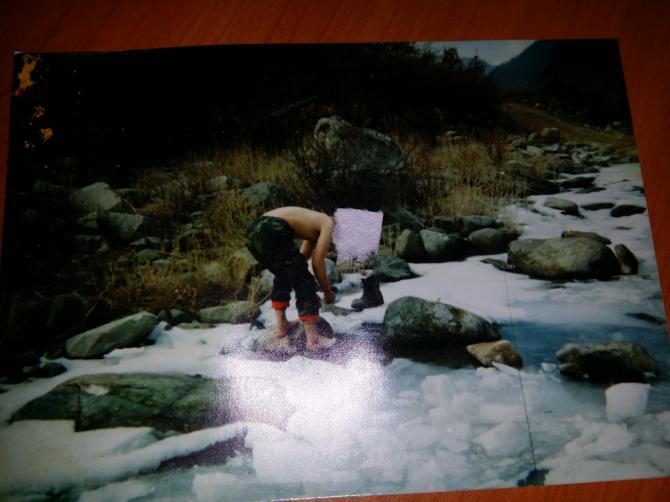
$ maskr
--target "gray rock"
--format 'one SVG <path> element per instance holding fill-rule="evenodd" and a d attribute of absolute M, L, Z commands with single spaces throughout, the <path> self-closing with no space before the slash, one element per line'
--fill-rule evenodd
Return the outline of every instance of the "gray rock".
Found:
<path fill-rule="evenodd" d="M 553 127 L 548 127 L 541 130 L 540 137 L 544 143 L 548 144 L 552 143 L 556 143 L 560 141 L 560 129 Z"/>
<path fill-rule="evenodd" d="M 510 243 L 508 257 L 508 266 L 519 272 L 536 278 L 551 279 L 607 279 L 620 273 L 619 263 L 611 250 L 605 245 L 593 239 L 581 237 L 564 239 L 520 239 Z"/>
<path fill-rule="evenodd" d="M 570 238 L 581 237 L 593 239 L 597 241 L 607 245 L 611 243 L 610 239 L 594 232 L 581 231 L 573 230 L 564 230 L 561 235 L 562 238 Z"/>
<path fill-rule="evenodd" d="M 497 341 L 480 343 L 466 346 L 466 350 L 483 366 L 488 367 L 492 367 L 494 362 L 514 367 L 520 369 L 523 365 L 522 358 L 512 343 L 507 340 L 501 340 Z"/>
<path fill-rule="evenodd" d="M 151 263 L 156 260 L 162 259 L 164 254 L 157 250 L 153 249 L 143 249 L 137 252 L 135 256 L 137 263 L 142 264 L 146 264 Z"/>
<path fill-rule="evenodd" d="M 610 214 L 613 217 L 620 217 L 643 213 L 647 210 L 645 207 L 627 204 L 621 204 L 611 209 Z"/>
<path fill-rule="evenodd" d="M 407 229 L 400 234 L 396 240 L 395 247 L 395 254 L 408 262 L 422 262 L 426 257 L 426 252 L 421 237 L 417 232 Z"/>
<path fill-rule="evenodd" d="M 149 236 L 147 237 L 143 237 L 132 242 L 129 244 L 129 248 L 138 250 L 141 249 L 160 249 L 164 240 L 159 237 L 153 236 Z"/>
<path fill-rule="evenodd" d="M 213 193 L 229 188 L 231 185 L 230 181 L 228 177 L 224 175 L 220 175 L 209 180 L 204 184 L 204 189 L 206 193 Z"/>
<path fill-rule="evenodd" d="M 188 323 L 192 321 L 192 316 L 188 313 L 179 309 L 173 308 L 168 311 L 169 316 L 169 320 L 170 324 L 177 325 L 183 323 Z"/>
<path fill-rule="evenodd" d="M 421 230 L 425 225 L 424 221 L 419 217 L 410 211 L 404 208 L 399 208 L 397 209 L 386 213 L 391 220 L 399 224 L 401 229 L 409 229 L 415 231 Z"/>
<path fill-rule="evenodd" d="M 247 248 L 243 247 L 234 252 L 231 258 L 231 271 L 237 284 L 245 284 L 250 280 L 251 276 L 260 273 L 261 268 L 260 264 Z"/>
<path fill-rule="evenodd" d="M 81 217 L 77 220 L 77 224 L 82 231 L 86 231 L 96 233 L 99 231 L 98 214 L 97 212 L 93 212 L 85 215 Z"/>
<path fill-rule="evenodd" d="M 147 312 L 140 312 L 131 316 L 119 319 L 77 335 L 67 340 L 65 346 L 68 357 L 73 358 L 97 358 L 117 348 L 121 348 L 135 345 L 144 340 L 158 323 L 158 317 Z"/>
<path fill-rule="evenodd" d="M 466 236 L 477 230 L 488 228 L 499 228 L 503 225 L 493 218 L 485 215 L 467 215 L 460 218 L 460 233 L 464 236 Z"/>
<path fill-rule="evenodd" d="M 550 208 L 558 210 L 567 215 L 580 216 L 579 209 L 576 203 L 572 201 L 560 198 L 554 197 L 549 197 L 544 201 L 544 206 Z"/>
<path fill-rule="evenodd" d="M 249 289 L 256 292 L 257 296 L 259 299 L 268 297 L 271 293 L 273 288 L 274 280 L 275 276 L 269 270 L 265 269 L 260 272 L 260 275 L 256 275 L 251 278 L 250 282 Z"/>
<path fill-rule="evenodd" d="M 169 269 L 172 264 L 171 260 L 169 259 L 168 259 L 163 258 L 152 261 L 152 266 L 156 268 L 156 269 L 165 270 Z"/>
<path fill-rule="evenodd" d="M 319 119 L 314 130 L 314 137 L 317 142 L 322 145 L 335 161 L 335 164 L 346 166 L 351 173 L 374 173 L 381 177 L 398 175 L 405 171 L 406 161 L 399 149 L 390 137 L 373 130 L 356 127 L 336 116 Z"/>
<path fill-rule="evenodd" d="M 590 211 L 593 211 L 605 209 L 609 209 L 613 208 L 616 204 L 609 202 L 595 202 L 593 203 L 589 203 L 581 205 L 582 209 Z"/>
<path fill-rule="evenodd" d="M 98 235 L 86 235 L 78 234 L 73 236 L 72 242 L 74 251 L 81 254 L 98 254 L 107 252 L 110 249 L 106 239 L 102 236 Z"/>
<path fill-rule="evenodd" d="M 520 185 L 521 193 L 525 195 L 539 195 L 554 194 L 560 192 L 560 187 L 555 183 L 548 180 L 543 177 L 522 173 L 515 173 L 511 176 L 516 180 L 516 184 Z"/>
<path fill-rule="evenodd" d="M 36 180 L 32 188 L 32 193 L 52 197 L 60 197 L 65 195 L 66 191 L 64 187 L 60 185 L 54 184 L 45 180 Z"/>
<path fill-rule="evenodd" d="M 143 190 L 134 188 L 119 188 L 114 191 L 124 200 L 128 202 L 133 205 L 137 206 L 145 203 L 149 200 L 150 193 Z"/>
<path fill-rule="evenodd" d="M 416 275 L 411 271 L 407 262 L 400 257 L 394 256 L 376 255 L 371 259 L 371 264 L 374 274 L 380 277 L 381 282 L 393 282 L 416 277 Z"/>
<path fill-rule="evenodd" d="M 407 296 L 393 301 L 388 307 L 385 313 L 382 328 L 382 344 L 391 350 L 461 347 L 477 343 L 499 340 L 499 336 L 488 322 L 482 318 L 472 313 L 447 304 L 425 300 L 417 297 Z"/>
<path fill-rule="evenodd" d="M 581 189 L 580 189 L 574 192 L 577 194 L 585 194 L 601 192 L 605 190 L 605 188 L 603 187 L 596 186 L 593 186 Z"/>
<path fill-rule="evenodd" d="M 162 232 L 162 226 L 160 222 L 153 218 L 137 214 L 130 214 L 113 212 L 110 212 L 99 215 L 99 224 L 105 231 L 108 236 L 126 242 L 131 242 L 143 236 L 150 235 L 160 235 Z"/>
<path fill-rule="evenodd" d="M 420 235 L 427 257 L 430 261 L 441 262 L 461 259 L 465 253 L 465 241 L 458 234 L 447 234 L 428 229 L 424 229 L 420 231 Z"/>
<path fill-rule="evenodd" d="M 531 145 L 528 145 L 524 151 L 524 152 L 533 157 L 540 157 L 544 156 L 544 152 L 545 153 L 543 149 L 539 147 Z"/>
<path fill-rule="evenodd" d="M 112 211 L 121 207 L 122 201 L 121 197 L 112 190 L 107 183 L 100 182 L 81 188 L 70 195 L 69 200 L 75 209 L 81 213 L 89 213 L 97 211 Z"/>
<path fill-rule="evenodd" d="M 201 322 L 214 324 L 221 323 L 231 323 L 235 324 L 251 322 L 260 314 L 260 310 L 255 303 L 247 301 L 235 301 L 225 305 L 205 308 L 200 310 L 197 314 L 197 320 Z"/>
<path fill-rule="evenodd" d="M 593 381 L 626 382 L 643 381 L 646 373 L 658 374 L 659 370 L 656 362 L 652 355 L 641 345 L 632 342 L 616 341 L 618 342 L 576 344 L 572 343 L 564 345 L 556 354 L 560 362 L 560 371 L 565 374 L 574 378 L 580 379 L 586 376 Z"/>
<path fill-rule="evenodd" d="M 562 181 L 560 184 L 563 189 L 586 188 L 592 187 L 595 181 L 595 177 L 589 177 L 579 176 Z"/>
<path fill-rule="evenodd" d="M 12 417 L 12 421 L 23 420 L 73 420 L 77 431 L 117 427 L 151 427 L 157 430 L 187 432 L 240 421 L 261 422 L 281 427 L 294 411 L 286 399 L 284 389 L 273 380 L 249 377 L 241 377 L 213 379 L 181 374 L 130 373 L 126 374 L 99 374 L 76 377 L 57 386 L 46 394 L 31 401 L 18 410 Z"/>
<path fill-rule="evenodd" d="M 287 201 L 288 197 L 282 188 L 277 185 L 265 182 L 259 182 L 252 185 L 242 191 L 241 197 L 244 202 L 255 208 L 267 208 L 281 206 Z"/>
<path fill-rule="evenodd" d="M 461 218 L 457 217 L 450 217 L 438 216 L 433 218 L 433 226 L 447 233 L 456 233 L 461 231 L 462 226 L 461 222 Z"/>
<path fill-rule="evenodd" d="M 54 298 L 50 307 L 46 323 L 46 328 L 52 332 L 64 332 L 70 329 L 76 328 L 83 320 L 87 311 L 87 303 L 85 299 L 77 293 L 70 293 L 60 295 Z"/>
<path fill-rule="evenodd" d="M 615 253 L 618 260 L 621 266 L 621 270 L 623 274 L 629 275 L 633 275 L 638 274 L 639 264 L 637 259 L 630 249 L 623 244 L 617 244 L 614 248 Z"/>
<path fill-rule="evenodd" d="M 484 228 L 473 232 L 468 236 L 473 252 L 477 254 L 496 254 L 506 252 L 508 247 L 508 243 L 514 238 L 514 235 L 503 229 Z"/>

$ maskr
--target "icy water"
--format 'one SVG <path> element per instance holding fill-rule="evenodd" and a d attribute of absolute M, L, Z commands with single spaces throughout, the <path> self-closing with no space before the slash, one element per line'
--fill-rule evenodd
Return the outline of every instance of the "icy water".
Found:
<path fill-rule="evenodd" d="M 544 197 L 532 197 L 533 207 L 511 206 L 504 211 L 524 232 L 523 237 L 557 237 L 565 229 L 596 231 L 628 246 L 640 260 L 640 275 L 609 281 L 551 283 L 497 270 L 475 257 L 456 263 L 412 265 L 419 278 L 381 285 L 386 305 L 343 317 L 323 314 L 337 332 L 362 335 L 362 326 L 381 323 L 387 304 L 401 296 L 414 295 L 463 307 L 501 325 L 501 335 L 514 343 L 526 363 L 521 373 L 508 367 L 454 369 L 397 358 L 386 364 L 363 350 L 339 365 L 300 356 L 279 363 L 241 356 L 240 350 L 251 347 L 259 332 L 246 326 L 222 325 L 208 330 L 154 329 L 152 346 L 116 350 L 101 360 L 60 360 L 69 370 L 58 377 L 8 386 L 0 398 L 0 493 L 10 498 L 25 495 L 63 494 L 68 498 L 84 500 L 262 500 L 291 497 L 429 491 L 514 486 L 536 465 L 547 470 L 547 484 L 670 475 L 670 352 L 666 326 L 628 316 L 640 312 L 664 318 L 647 214 L 614 219 L 605 211 L 585 212 L 582 220 L 542 207 Z M 74 433 L 71 421 L 26 421 L 7 424 L 11 414 L 27 402 L 73 376 L 106 372 L 125 373 L 138 371 L 187 373 L 212 377 L 249 376 L 272 378 L 283 387 L 294 411 L 283 429 L 256 423 L 240 423 L 164 438 L 149 428 L 122 428 Z M 646 412 L 636 418 L 607 420 L 605 386 L 569 380 L 559 374 L 555 352 L 567 342 L 602 342 L 616 340 L 636 341 L 653 353 L 663 373 L 651 381 Z M 628 164 L 601 170 L 596 183 L 607 190 L 592 194 L 560 194 L 581 204 L 599 201 L 626 202 L 644 205 L 638 165 Z M 241 438 L 244 446 L 221 463 L 158 468 L 162 463 L 235 438 Z M 273 316 L 269 305 L 264 304 L 261 319 L 270 326 Z M 346 308 L 360 293 L 344 294 L 338 304 Z M 361 277 L 351 273 L 340 286 L 359 283 Z M 239 398 L 253 404 L 253 391 Z"/>

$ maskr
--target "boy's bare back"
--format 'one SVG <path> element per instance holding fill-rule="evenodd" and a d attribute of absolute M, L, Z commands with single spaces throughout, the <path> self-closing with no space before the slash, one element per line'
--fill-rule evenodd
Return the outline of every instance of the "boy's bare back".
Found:
<path fill-rule="evenodd" d="M 332 233 L 333 221 L 331 217 L 323 213 L 300 207 L 289 206 L 274 209 L 265 213 L 264 215 L 280 218 L 287 222 L 291 227 L 295 233 L 296 237 L 316 243 L 323 232 L 327 233 L 329 238 Z"/>

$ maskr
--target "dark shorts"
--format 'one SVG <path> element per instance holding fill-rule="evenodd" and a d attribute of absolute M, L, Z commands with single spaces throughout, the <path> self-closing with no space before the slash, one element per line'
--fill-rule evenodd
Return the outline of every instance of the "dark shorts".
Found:
<path fill-rule="evenodd" d="M 247 247 L 260 264 L 275 275 L 271 297 L 273 309 L 282 309 L 288 307 L 291 289 L 295 291 L 297 308 L 301 320 L 313 320 L 319 317 L 320 300 L 317 294 L 317 285 L 315 279 L 309 271 L 306 259 L 299 251 L 295 242 L 295 234 L 287 222 L 279 218 L 268 216 L 261 216 L 250 223 L 247 228 Z"/>

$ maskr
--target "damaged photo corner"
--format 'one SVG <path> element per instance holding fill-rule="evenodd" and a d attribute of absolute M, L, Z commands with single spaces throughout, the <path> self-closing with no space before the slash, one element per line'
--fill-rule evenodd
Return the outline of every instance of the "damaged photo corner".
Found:
<path fill-rule="evenodd" d="M 254 500 L 447 491 L 662 477 L 670 474 L 670 355 L 667 326 L 617 40 L 526 40 L 508 41 L 216 46 L 105 53 L 17 53 L 15 57 L 0 283 L 0 498 L 99 500 Z"/>

